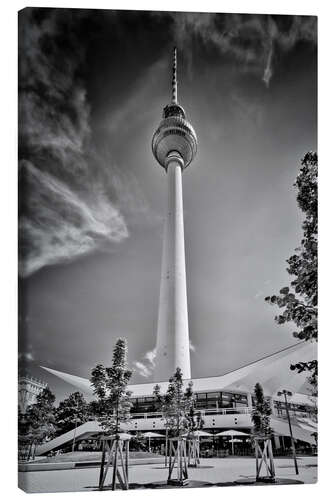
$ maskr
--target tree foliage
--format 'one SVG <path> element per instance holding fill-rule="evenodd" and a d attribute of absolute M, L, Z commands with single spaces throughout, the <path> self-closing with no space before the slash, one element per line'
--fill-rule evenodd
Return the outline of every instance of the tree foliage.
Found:
<path fill-rule="evenodd" d="M 309 341 L 317 341 L 318 333 L 317 317 L 318 289 L 317 269 L 318 261 L 317 247 L 318 241 L 318 222 L 317 191 L 318 161 L 316 152 L 307 152 L 301 162 L 301 168 L 294 184 L 297 190 L 297 202 L 305 217 L 302 225 L 303 235 L 300 247 L 295 249 L 295 253 L 287 261 L 287 272 L 294 277 L 289 286 L 283 287 L 278 294 L 264 298 L 268 303 L 276 305 L 284 312 L 274 318 L 280 324 L 293 321 L 298 330 L 292 333 L 297 339 Z M 291 369 L 295 369 L 300 372 L 307 370 L 311 372 L 310 382 L 316 385 L 317 377 L 317 360 L 311 360 L 307 362 L 301 362 L 291 366 Z"/>
<path fill-rule="evenodd" d="M 83 394 L 77 391 L 69 395 L 69 397 L 60 402 L 56 411 L 56 418 L 57 422 L 58 432 L 60 434 L 67 432 L 80 425 L 88 421 L 90 416 L 89 411 L 89 407 L 86 401 L 83 396 Z"/>
<path fill-rule="evenodd" d="M 55 406 L 54 408 L 55 396 L 47 386 L 43 391 L 37 395 L 36 402 L 28 407 L 26 413 L 22 415 L 19 421 L 19 433 L 21 437 L 25 436 L 27 442 L 38 444 L 42 443 L 47 439 L 53 437 L 56 431 Z"/>
<path fill-rule="evenodd" d="M 254 390 L 254 406 L 252 411 L 251 418 L 253 425 L 252 432 L 254 436 L 263 437 L 270 437 L 272 432 L 270 425 L 270 416 L 272 412 L 270 404 L 267 400 L 264 395 L 263 389 L 260 383 L 256 383 Z"/>
<path fill-rule="evenodd" d="M 132 373 L 127 367 L 127 344 L 125 339 L 118 339 L 114 347 L 112 365 L 111 367 L 105 367 L 101 364 L 97 364 L 92 371 L 90 380 L 94 388 L 94 393 L 97 397 L 97 403 L 95 406 L 98 416 L 97 418 L 106 434 L 110 434 L 119 433 L 121 429 L 121 424 L 127 422 L 130 417 L 130 409 L 132 405 L 130 401 L 131 392 L 127 390 L 127 386 L 131 377 Z"/>
<path fill-rule="evenodd" d="M 161 389 L 159 385 L 155 385 L 153 394 L 156 400 L 158 407 L 162 413 L 165 423 L 166 428 L 170 437 L 176 437 L 186 433 L 192 432 L 203 427 L 203 420 L 198 412 L 195 411 L 195 397 L 193 391 L 193 383 L 189 382 L 187 387 L 184 391 L 183 382 L 183 376 L 180 368 L 177 368 L 175 374 L 169 379 L 169 383 L 167 391 L 163 396 L 161 393 Z"/>

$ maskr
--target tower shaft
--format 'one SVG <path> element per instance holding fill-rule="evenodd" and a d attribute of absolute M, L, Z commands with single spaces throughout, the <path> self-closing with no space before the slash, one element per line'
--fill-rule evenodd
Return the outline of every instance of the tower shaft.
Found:
<path fill-rule="evenodd" d="M 182 175 L 183 159 L 176 154 L 171 156 L 167 164 L 168 192 L 167 210 L 164 229 L 164 234 L 158 320 L 157 337 L 156 367 L 154 377 L 156 381 L 168 380 L 174 373 L 177 367 L 181 368 L 185 380 L 191 378 L 188 320 L 185 255 L 182 188 Z"/>
<path fill-rule="evenodd" d="M 182 173 L 191 163 L 197 153 L 197 139 L 195 131 L 191 124 L 187 119 L 184 108 L 178 103 L 177 83 L 177 48 L 173 53 L 171 103 L 163 108 L 162 120 L 153 135 L 152 142 L 152 151 L 155 158 L 167 173 L 168 193 L 167 211 L 165 220 L 158 318 L 156 350 L 156 364 L 154 374 L 154 381 L 167 381 L 179 367 L 185 379 L 190 379 L 191 377 L 186 278 L 184 231 L 182 185 Z"/>

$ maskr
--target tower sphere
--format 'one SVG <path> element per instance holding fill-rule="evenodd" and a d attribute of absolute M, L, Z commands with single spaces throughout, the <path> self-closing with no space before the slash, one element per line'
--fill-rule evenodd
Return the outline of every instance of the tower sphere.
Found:
<path fill-rule="evenodd" d="M 171 103 L 164 108 L 163 113 L 163 118 L 159 126 L 153 135 L 152 144 L 152 151 L 157 161 L 165 168 L 167 167 L 167 160 L 169 153 L 176 152 L 183 158 L 184 168 L 188 166 L 194 158 L 197 151 L 197 139 L 195 131 L 191 124 L 186 120 L 185 111 L 178 103 Z"/>

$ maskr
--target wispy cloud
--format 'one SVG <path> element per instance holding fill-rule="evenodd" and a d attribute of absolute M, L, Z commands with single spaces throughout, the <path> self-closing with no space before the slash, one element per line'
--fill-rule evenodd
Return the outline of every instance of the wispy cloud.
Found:
<path fill-rule="evenodd" d="M 26 9 L 20 13 L 19 35 L 19 159 L 20 196 L 19 217 L 19 273 L 24 277 L 47 265 L 60 263 L 89 253 L 101 247 L 120 242 L 130 235 L 124 213 L 138 213 L 147 211 L 146 201 L 134 176 L 127 182 L 109 157 L 105 157 L 95 150 L 90 127 L 90 109 L 83 81 L 77 76 L 86 56 L 73 25 L 73 17 L 57 9 L 44 12 L 43 16 L 38 16 L 38 10 Z M 87 14 L 83 11 L 75 16 L 76 24 Z"/>
<path fill-rule="evenodd" d="M 19 271 L 22 276 L 27 276 L 46 265 L 67 261 L 75 257 L 89 253 L 106 243 L 111 242 L 118 243 L 128 236 L 128 231 L 124 220 L 116 207 L 112 206 L 103 191 L 92 193 L 89 201 L 82 198 L 66 184 L 49 173 L 38 170 L 31 162 L 21 161 L 20 176 L 23 183 L 28 192 L 28 206 L 24 215 L 20 216 L 19 225 L 21 258 L 19 264 Z M 96 191 L 96 187 L 92 189 Z"/>
<path fill-rule="evenodd" d="M 140 375 L 145 378 L 149 377 L 152 373 L 152 370 L 147 367 L 144 363 L 137 361 L 136 361 L 132 363 L 136 372 L 137 371 L 139 374 Z"/>
<path fill-rule="evenodd" d="M 134 361 L 133 364 L 134 370 L 140 375 L 145 378 L 146 378 L 152 375 L 155 366 L 156 350 L 156 346 L 155 348 L 151 350 L 146 352 L 142 357 L 141 361 Z"/>
<path fill-rule="evenodd" d="M 263 80 L 268 88 L 272 77 L 273 73 L 272 68 L 273 48 L 273 43 L 272 43 L 269 51 L 267 60 L 264 72 L 263 79 Z"/>
<path fill-rule="evenodd" d="M 145 378 L 147 378 L 152 375 L 154 369 L 156 365 L 155 358 L 156 360 L 156 346 L 154 349 L 146 352 L 142 357 L 141 361 L 134 361 L 133 364 L 134 370 L 140 375 Z M 190 341 L 190 351 L 195 352 L 196 350 L 195 345 Z"/>
<path fill-rule="evenodd" d="M 174 23 L 174 31 L 177 44 L 186 47 L 187 51 L 191 51 L 193 38 L 199 38 L 207 45 L 214 45 L 224 56 L 229 56 L 241 71 L 249 72 L 260 75 L 268 88 L 274 72 L 273 65 L 275 51 L 279 49 L 283 52 L 290 51 L 298 41 L 303 40 L 316 43 L 317 39 L 317 19 L 313 16 L 284 16 L 228 14 L 193 13 L 170 13 Z"/>

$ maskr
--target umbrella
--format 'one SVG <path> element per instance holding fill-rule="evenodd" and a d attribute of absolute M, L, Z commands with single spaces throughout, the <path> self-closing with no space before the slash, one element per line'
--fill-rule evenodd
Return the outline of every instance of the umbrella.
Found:
<path fill-rule="evenodd" d="M 153 438 L 164 438 L 164 435 L 158 433 L 152 432 L 147 432 L 142 435 L 146 438 L 148 438 L 148 447 L 149 451 L 151 450 L 150 445 L 150 439 Z"/>
<path fill-rule="evenodd" d="M 205 431 L 198 430 L 194 432 L 193 431 L 193 435 L 197 437 L 210 436 L 212 436 L 212 434 Z"/>
<path fill-rule="evenodd" d="M 201 437 L 212 436 L 212 434 L 204 431 L 199 430 L 195 430 L 197 431 L 190 432 L 186 434 L 184 434 L 184 437 L 190 436 L 199 437 L 197 438 Z"/>
<path fill-rule="evenodd" d="M 218 436 L 247 436 L 250 434 L 241 431 L 233 430 L 232 429 L 230 430 L 224 431 L 217 434 L 215 435 Z"/>
<path fill-rule="evenodd" d="M 231 438 L 232 451 L 232 455 L 234 455 L 234 442 L 241 442 L 241 440 L 238 440 L 234 439 L 234 436 L 248 436 L 248 434 L 241 431 L 233 430 L 232 429 L 230 430 L 224 431 L 217 434 L 215 435 L 218 436 L 230 436 Z"/>
<path fill-rule="evenodd" d="M 186 434 L 182 434 L 183 437 L 202 437 L 210 436 L 214 435 L 209 432 L 203 431 L 194 431 L 192 432 L 186 432 Z"/>
<path fill-rule="evenodd" d="M 132 439 L 133 436 L 131 434 L 123 432 L 124 433 L 119 433 L 120 439 L 125 440 Z"/>

